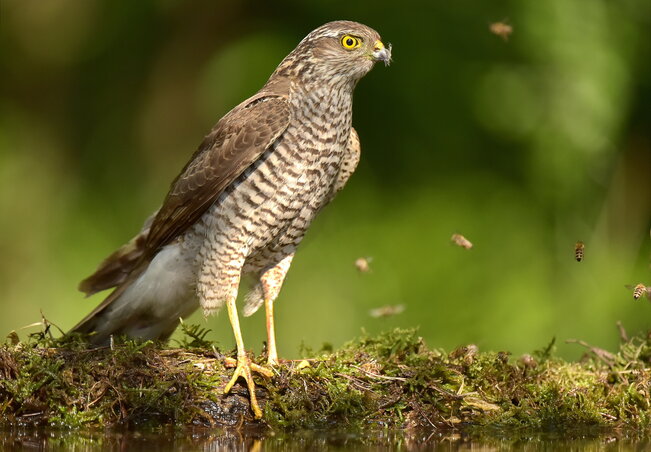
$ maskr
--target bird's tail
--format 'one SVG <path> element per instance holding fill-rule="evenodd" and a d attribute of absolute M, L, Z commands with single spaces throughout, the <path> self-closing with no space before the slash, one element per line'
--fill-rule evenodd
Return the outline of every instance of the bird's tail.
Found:
<path fill-rule="evenodd" d="M 178 318 L 162 319 L 150 314 L 151 310 L 133 300 L 130 289 L 142 272 L 142 270 L 135 272 L 104 299 L 102 303 L 98 306 L 68 332 L 84 335 L 85 340 L 94 345 L 106 345 L 111 341 L 111 337 L 118 339 L 122 337 L 144 340 L 167 340 L 179 323 Z"/>
<path fill-rule="evenodd" d="M 115 290 L 95 309 L 70 330 L 68 334 L 73 333 L 82 334 L 88 343 L 100 346 L 109 344 L 112 337 L 116 340 L 127 338 L 139 340 L 158 340 L 163 341 L 167 340 L 178 326 L 180 317 L 159 317 L 152 310 L 142 306 L 130 306 L 133 301 L 129 296 L 128 287 L 121 286 Z"/>
<path fill-rule="evenodd" d="M 136 265 L 99 306 L 78 323 L 70 332 L 86 334 L 89 342 L 96 345 L 106 345 L 112 337 L 126 336 L 130 338 L 145 340 L 167 340 L 179 323 L 179 319 L 188 316 L 199 306 L 193 288 L 193 280 L 194 270 L 190 259 L 186 258 L 181 247 L 173 244 L 165 247 L 155 255 L 151 261 L 144 261 Z"/>
<path fill-rule="evenodd" d="M 101 263 L 93 274 L 86 278 L 79 284 L 78 289 L 89 296 L 100 291 L 120 286 L 126 281 L 136 268 L 142 262 L 146 249 L 146 243 L 151 224 L 157 212 L 154 212 L 145 222 L 141 230 L 136 236 L 105 259 Z"/>

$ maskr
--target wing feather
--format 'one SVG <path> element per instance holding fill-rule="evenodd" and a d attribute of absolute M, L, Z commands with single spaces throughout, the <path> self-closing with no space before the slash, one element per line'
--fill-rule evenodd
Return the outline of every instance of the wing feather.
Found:
<path fill-rule="evenodd" d="M 145 258 L 150 258 L 159 249 L 169 243 L 197 221 L 201 216 L 216 200 L 221 193 L 232 183 L 272 145 L 286 129 L 290 119 L 289 106 L 285 96 L 271 96 L 262 94 L 254 97 L 236 107 L 220 121 L 205 139 L 193 157 L 173 183 L 164 203 L 154 220 L 147 238 Z"/>

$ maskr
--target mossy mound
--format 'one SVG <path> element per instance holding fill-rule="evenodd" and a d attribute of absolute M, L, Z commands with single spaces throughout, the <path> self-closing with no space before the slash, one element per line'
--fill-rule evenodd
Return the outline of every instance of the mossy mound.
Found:
<path fill-rule="evenodd" d="M 189 339 L 181 348 L 165 349 L 151 342 L 140 344 L 128 341 L 112 347 L 87 349 L 79 339 L 54 340 L 45 334 L 33 335 L 29 341 L 0 346 L 0 425 L 87 427 L 119 425 L 158 425 L 163 424 L 219 426 L 268 425 L 278 430 L 383 427 L 469 430 L 477 427 L 522 428 L 541 430 L 591 427 L 645 429 L 650 423 L 651 340 L 648 336 L 622 340 L 619 351 L 612 353 L 590 347 L 582 362 L 568 362 L 552 356 L 553 343 L 544 349 L 514 360 L 506 352 L 480 352 L 473 344 L 448 353 L 428 348 L 414 330 L 394 330 L 375 337 L 363 337 L 344 346 L 340 351 L 311 353 L 311 359 L 282 363 L 272 379 L 257 378 L 257 394 L 265 413 L 262 422 L 252 419 L 245 384 L 237 385 L 230 395 L 220 393 L 232 371 L 225 364 L 225 357 L 207 342 L 197 327 L 185 327 Z"/>

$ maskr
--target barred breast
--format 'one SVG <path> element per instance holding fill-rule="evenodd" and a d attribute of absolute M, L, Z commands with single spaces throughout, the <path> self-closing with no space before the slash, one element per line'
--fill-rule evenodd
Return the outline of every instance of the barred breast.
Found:
<path fill-rule="evenodd" d="M 216 270 L 208 283 L 217 289 L 225 285 L 226 280 L 232 280 L 233 272 L 258 274 L 294 252 L 320 208 L 326 203 L 341 166 L 351 128 L 350 119 L 350 96 L 337 97 L 330 91 L 315 90 L 301 96 L 301 104 L 292 106 L 295 113 L 285 133 L 250 167 L 226 190 L 188 233 L 185 241 L 196 253 L 197 266 L 208 260 L 217 261 Z"/>

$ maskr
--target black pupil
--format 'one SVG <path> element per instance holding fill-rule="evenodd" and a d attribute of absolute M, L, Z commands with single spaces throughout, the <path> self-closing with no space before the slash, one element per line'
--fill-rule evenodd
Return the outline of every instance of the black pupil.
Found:
<path fill-rule="evenodd" d="M 351 38 L 347 38 L 346 41 L 346 45 L 349 46 L 353 46 L 354 42 L 355 41 Z"/>

